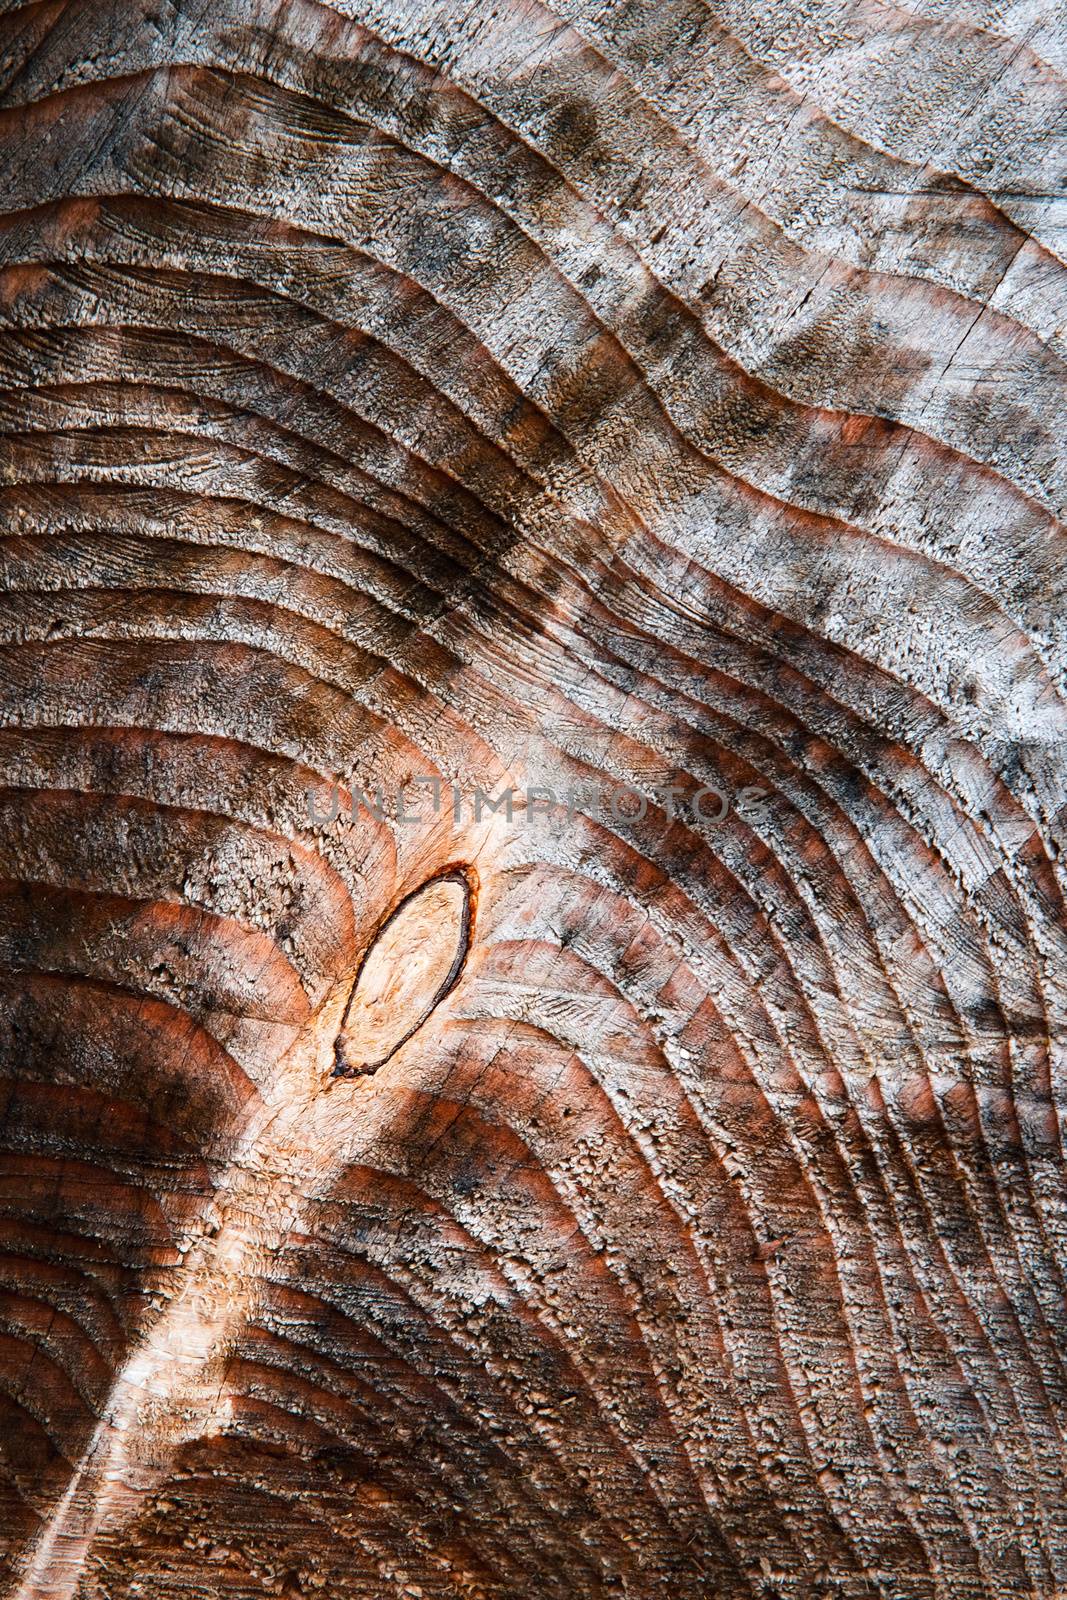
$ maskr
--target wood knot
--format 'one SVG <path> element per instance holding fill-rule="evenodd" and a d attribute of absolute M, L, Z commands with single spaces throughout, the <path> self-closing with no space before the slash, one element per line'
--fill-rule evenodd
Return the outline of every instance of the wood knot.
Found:
<path fill-rule="evenodd" d="M 334 1048 L 334 1076 L 359 1076 L 373 1074 L 405 1044 L 453 989 L 463 969 L 471 939 L 473 896 L 471 876 L 464 868 L 449 868 L 407 895 L 387 916 L 368 946 L 357 973 Z"/>

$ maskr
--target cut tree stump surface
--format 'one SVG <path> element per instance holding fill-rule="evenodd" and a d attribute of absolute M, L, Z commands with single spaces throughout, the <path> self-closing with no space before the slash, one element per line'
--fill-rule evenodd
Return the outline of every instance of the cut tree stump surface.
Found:
<path fill-rule="evenodd" d="M 36 0 L 0 18 L 0 1594 L 16 1600 L 1054 1600 L 1067 1596 L 1067 929 L 1063 861 L 1067 711 L 1064 495 L 1067 21 L 1052 0 L 552 0 L 98 0 Z"/>

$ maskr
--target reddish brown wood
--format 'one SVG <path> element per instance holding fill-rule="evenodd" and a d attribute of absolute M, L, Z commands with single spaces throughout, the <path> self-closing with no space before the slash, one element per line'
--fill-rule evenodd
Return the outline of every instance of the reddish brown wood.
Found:
<path fill-rule="evenodd" d="M 741 1600 L 1060 1600 L 1067 1592 L 1064 783 L 1063 17 L 1043 0 L 867 6 L 844 0 L 529 1 L 286 0 L 38 0 L 0 20 L 0 1069 L 0 1573 L 11 1600 Z"/>

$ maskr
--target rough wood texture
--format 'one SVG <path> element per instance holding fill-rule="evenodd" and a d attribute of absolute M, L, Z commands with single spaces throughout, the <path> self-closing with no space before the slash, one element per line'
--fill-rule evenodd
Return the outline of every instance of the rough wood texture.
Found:
<path fill-rule="evenodd" d="M 492 0 L 37 0 L 0 18 L 0 514 L 0 1051 L 0 1512 L 6 1593 L 21 1600 L 734 1600 L 968 1600 L 1067 1595 L 1065 703 L 1064 382 L 1063 15 L 1050 0 Z M 398 816 L 398 789 L 435 776 L 416 806 Z M 474 806 L 512 784 L 515 815 Z"/>

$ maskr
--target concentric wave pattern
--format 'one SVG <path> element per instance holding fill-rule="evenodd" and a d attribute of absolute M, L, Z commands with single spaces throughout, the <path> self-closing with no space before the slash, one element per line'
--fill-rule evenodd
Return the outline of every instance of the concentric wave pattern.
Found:
<path fill-rule="evenodd" d="M 739 0 L 453 6 L 452 0 L 67 6 L 44 0 L 4 15 L 0 261 L 0 765 L 4 1152 L 0 1189 L 0 1518 L 7 1592 L 20 1600 L 299 1597 L 1047 1597 L 1067 1594 L 1067 1329 L 1063 1136 L 1067 976 L 1061 849 L 1065 748 L 1062 207 L 1052 133 L 1063 87 L 1054 9 L 748 5 Z M 459 987 L 375 1076 L 332 1079 L 333 1042 L 369 938 L 405 893 L 456 862 L 478 881 L 473 943 Z M 349 795 L 433 775 L 465 797 L 460 815 L 330 817 L 333 776 Z M 584 791 L 576 816 L 472 818 L 470 794 L 507 783 Z M 707 784 L 731 800 L 718 823 L 686 803 Z"/>

